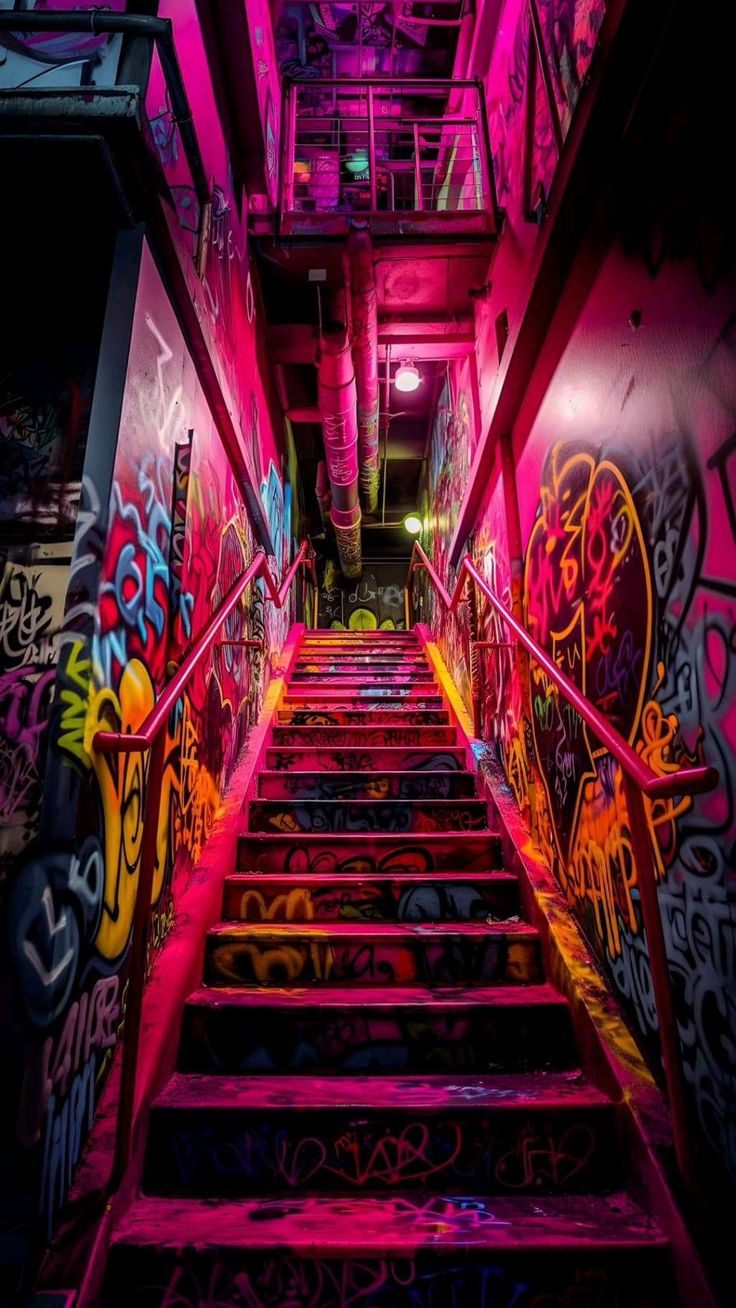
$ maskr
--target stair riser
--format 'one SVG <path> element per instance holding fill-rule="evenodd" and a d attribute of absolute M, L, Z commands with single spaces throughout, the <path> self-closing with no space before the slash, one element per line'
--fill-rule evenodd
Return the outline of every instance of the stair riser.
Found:
<path fill-rule="evenodd" d="M 293 686 L 301 684 L 308 685 L 315 684 L 338 685 L 354 684 L 360 686 L 378 684 L 407 684 L 411 685 L 434 684 L 435 674 L 426 668 L 415 670 L 408 669 L 403 666 L 394 670 L 381 668 L 369 672 L 363 669 L 351 669 L 343 666 L 337 670 L 329 672 L 315 671 L 292 672 L 289 677 L 289 684 Z"/>
<path fill-rule="evenodd" d="M 434 693 L 436 688 L 423 685 L 398 687 L 394 685 L 369 687 L 356 683 L 346 690 L 334 685 L 323 688 L 318 685 L 287 689 L 281 706 L 313 706 L 324 702 L 336 707 L 382 707 L 398 704 L 401 708 L 409 701 L 413 707 L 444 707 L 444 701 L 441 695 Z"/>
<path fill-rule="evenodd" d="M 419 655 L 413 656 L 401 653 L 388 655 L 383 653 L 358 655 L 342 652 L 337 655 L 330 653 L 323 655 L 309 655 L 298 659 L 294 665 L 295 670 L 320 671 L 342 671 L 346 668 L 355 669 L 358 674 L 375 666 L 395 668 L 430 670 L 426 658 Z"/>
<path fill-rule="evenodd" d="M 288 773 L 282 776 L 261 774 L 258 781 L 259 798 L 275 800 L 334 800 L 367 799 L 378 800 L 392 798 L 414 799 L 427 798 L 436 799 L 469 798 L 475 795 L 475 777 L 468 773 L 451 773 L 439 771 L 434 773 L 416 774 L 398 772 L 392 775 L 367 775 L 344 773 L 336 775 L 311 773 L 300 776 Z"/>
<path fill-rule="evenodd" d="M 397 748 L 318 748 L 296 749 L 292 748 L 266 750 L 265 769 L 277 771 L 360 772 L 381 774 L 387 772 L 407 772 L 419 774 L 435 771 L 462 772 L 466 763 L 465 751 L 458 748 L 441 750 L 427 749 L 422 750 Z"/>
<path fill-rule="evenodd" d="M 261 1308 L 487 1308 L 670 1308 L 676 1302 L 666 1253 L 662 1250 L 566 1251 L 563 1244 L 557 1253 L 490 1251 L 459 1254 L 420 1249 L 385 1258 L 306 1258 L 286 1250 L 281 1254 L 228 1252 L 214 1247 L 185 1250 L 114 1246 L 104 1296 L 105 1308 Z M 472 1201 L 478 1226 L 491 1219 L 492 1204 L 486 1216 L 479 1201 Z M 432 1200 L 418 1201 L 424 1207 Z"/>
<path fill-rule="evenodd" d="M 356 878 L 353 885 L 298 885 L 292 880 L 266 883 L 253 876 L 254 884 L 245 887 L 238 881 L 225 881 L 223 917 L 227 920 L 290 922 L 370 921 L 461 921 L 484 920 L 489 914 L 502 919 L 518 913 L 518 885 L 510 880 L 499 882 L 473 882 L 471 878 L 462 882 L 424 881 L 374 881 Z"/>
<path fill-rule="evenodd" d="M 394 984 L 468 985 L 475 983 L 533 983 L 541 980 L 542 972 L 537 938 L 500 938 L 496 935 L 483 939 L 425 942 L 420 939 L 399 941 L 318 943 L 300 940 L 295 927 L 294 940 L 273 943 L 242 940 L 208 940 L 204 982 L 209 985 L 259 985 L 294 986 L 330 984 L 390 986 Z"/>
<path fill-rule="evenodd" d="M 321 632 L 316 636 L 305 636 L 298 648 L 303 650 L 325 645 L 354 645 L 358 649 L 371 649 L 384 645 L 398 645 L 403 649 L 421 649 L 420 642 L 413 632 L 406 632 L 402 629 L 398 630 L 378 630 L 378 632 L 348 632 L 336 628 L 330 632 Z"/>
<path fill-rule="evenodd" d="M 181 1071 L 232 1073 L 281 1073 L 300 1072 L 377 1074 L 405 1072 L 451 1074 L 478 1073 L 499 1069 L 512 1072 L 573 1067 L 576 1057 L 568 1010 L 560 1005 L 511 1006 L 495 1008 L 469 1004 L 448 1012 L 436 1007 L 394 1007 L 381 1010 L 322 1006 L 298 1009 L 285 1006 L 239 1008 L 225 1004 L 204 1009 L 188 1004 L 185 1009 L 180 1056 Z"/>
<path fill-rule="evenodd" d="M 429 1185 L 450 1192 L 489 1194 L 564 1194 L 619 1183 L 614 1111 L 562 1108 L 537 1113 L 524 1109 L 473 1110 L 468 1104 L 459 1111 L 428 1115 L 394 1110 L 296 1112 L 282 1109 L 207 1112 L 162 1108 L 153 1110 L 144 1183 L 146 1192 L 196 1196 L 238 1197 L 294 1192 L 422 1190 Z"/>
<path fill-rule="evenodd" d="M 305 694 L 298 696 L 286 695 L 280 705 L 280 711 L 313 711 L 324 708 L 327 712 L 342 711 L 378 711 L 403 713 L 407 711 L 442 710 L 445 703 L 440 695 L 424 697 L 406 696 L 397 698 L 388 696 L 357 695 L 350 697 L 342 696 L 337 692 L 318 693 L 309 691 Z"/>
<path fill-rule="evenodd" d="M 272 745 L 291 748 L 309 746 L 367 748 L 395 747 L 410 748 L 434 746 L 452 746 L 457 744 L 457 730 L 453 727 L 401 727 L 388 725 L 381 727 L 273 727 Z"/>
<path fill-rule="evenodd" d="M 478 800 L 450 800 L 438 801 L 369 799 L 352 803 L 341 800 L 313 801 L 254 801 L 249 805 L 248 827 L 251 832 L 333 832 L 338 833 L 389 832 L 463 832 L 486 829 L 488 825 L 486 804 Z"/>
<path fill-rule="evenodd" d="M 296 873 L 321 872 L 354 872 L 364 875 L 379 872 L 394 874 L 401 872 L 427 873 L 461 869 L 467 872 L 493 870 L 501 866 L 500 843 L 493 835 L 458 835 L 434 836 L 430 834 L 413 838 L 373 835 L 338 835 L 321 838 L 306 834 L 300 837 L 262 836 L 241 836 L 238 848 L 238 867 L 239 871 Z"/>
<path fill-rule="evenodd" d="M 399 721 L 406 726 L 437 725 L 450 725 L 450 719 L 448 710 L 415 708 L 405 705 L 392 708 L 337 710 L 327 706 L 323 708 L 281 710 L 277 712 L 276 720 L 279 725 L 326 726 L 344 726 L 348 725 L 365 726 L 396 725 Z"/>

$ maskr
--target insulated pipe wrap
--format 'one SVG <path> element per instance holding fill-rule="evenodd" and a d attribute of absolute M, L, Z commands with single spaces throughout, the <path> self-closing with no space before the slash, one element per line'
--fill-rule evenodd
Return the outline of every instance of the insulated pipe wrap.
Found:
<path fill-rule="evenodd" d="M 361 518 L 358 494 L 358 437 L 356 384 L 349 341 L 344 331 L 326 334 L 322 340 L 317 361 L 318 377 L 318 402 L 321 414 L 327 470 L 332 496 L 331 518 L 335 531 L 339 558 L 343 574 L 349 578 L 359 577 L 362 569 L 360 524 Z"/>
<path fill-rule="evenodd" d="M 372 242 L 368 230 L 352 230 L 347 242 L 346 252 L 350 278 L 353 336 L 353 358 L 355 367 L 357 394 L 357 409 L 361 494 L 366 511 L 375 512 L 378 500 L 379 470 L 379 409 L 377 293 Z"/>

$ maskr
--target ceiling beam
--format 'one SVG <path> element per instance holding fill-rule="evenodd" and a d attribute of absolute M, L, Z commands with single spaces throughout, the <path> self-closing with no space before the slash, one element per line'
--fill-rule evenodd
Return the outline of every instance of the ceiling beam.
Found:
<path fill-rule="evenodd" d="M 457 323 L 430 320 L 416 321 L 379 322 L 378 333 L 379 358 L 384 361 L 388 345 L 400 355 L 402 350 L 406 350 L 417 360 L 443 360 L 466 357 L 472 353 L 475 341 L 473 322 Z M 282 365 L 314 364 L 317 348 L 317 336 L 314 328 L 308 324 L 273 325 L 270 330 L 271 345 L 275 362 Z"/>

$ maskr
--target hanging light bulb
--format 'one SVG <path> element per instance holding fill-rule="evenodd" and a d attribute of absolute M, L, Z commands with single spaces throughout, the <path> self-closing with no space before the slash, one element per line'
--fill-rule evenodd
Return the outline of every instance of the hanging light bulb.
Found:
<path fill-rule="evenodd" d="M 415 536 L 421 533 L 423 524 L 421 519 L 417 514 L 411 513 L 403 519 L 403 524 L 408 533 Z"/>
<path fill-rule="evenodd" d="M 419 386 L 421 382 L 421 376 L 418 370 L 414 364 L 408 361 L 404 361 L 398 365 L 394 379 L 394 383 L 397 389 L 404 393 L 414 392 Z"/>

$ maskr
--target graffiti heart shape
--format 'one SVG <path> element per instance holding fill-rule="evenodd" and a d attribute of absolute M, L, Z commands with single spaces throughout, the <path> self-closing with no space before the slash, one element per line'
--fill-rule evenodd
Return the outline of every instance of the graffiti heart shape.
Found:
<path fill-rule="evenodd" d="M 645 695 L 652 640 L 652 588 L 644 538 L 631 491 L 621 470 L 609 460 L 602 460 L 577 446 L 556 446 L 550 451 L 542 478 L 539 509 L 528 543 L 525 565 L 526 620 L 533 636 L 630 743 L 635 738 Z M 530 673 L 531 711 L 535 750 L 560 857 L 566 864 L 574 847 L 586 785 L 597 777 L 596 758 L 604 752 L 577 713 L 558 692 L 541 669 L 532 662 Z"/>

